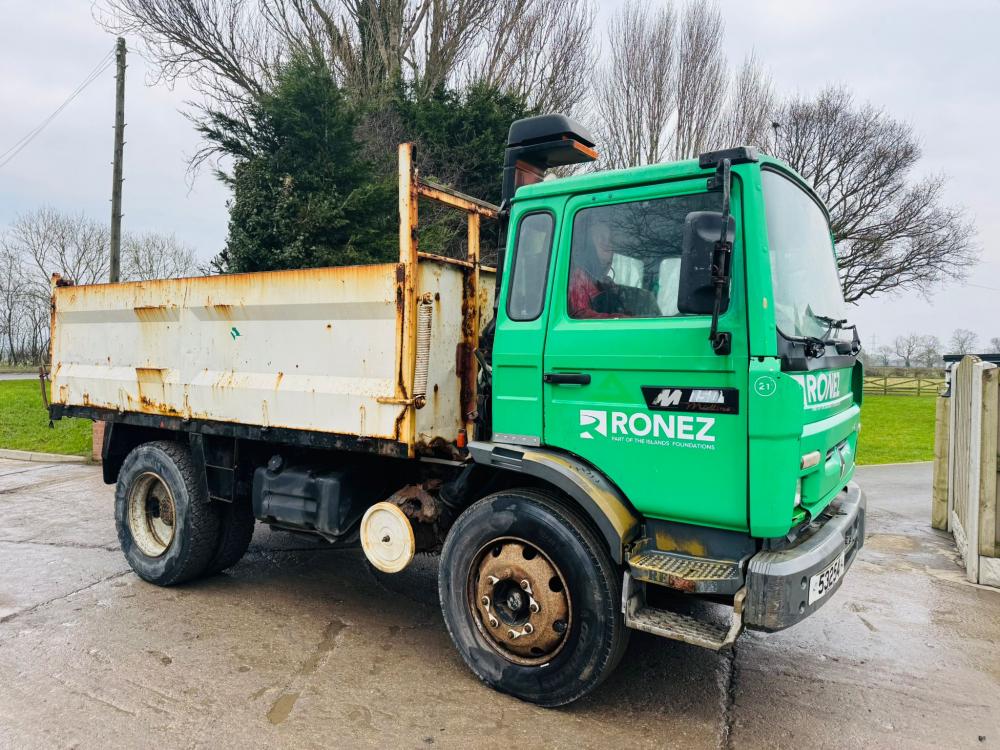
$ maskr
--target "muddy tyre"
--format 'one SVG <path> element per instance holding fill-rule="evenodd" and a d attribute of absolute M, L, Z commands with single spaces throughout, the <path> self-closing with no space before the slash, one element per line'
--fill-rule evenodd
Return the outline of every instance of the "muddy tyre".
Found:
<path fill-rule="evenodd" d="M 216 551 L 205 571 L 204 575 L 214 575 L 231 567 L 241 560 L 249 545 L 253 535 L 256 521 L 248 497 L 231 503 L 214 503 L 219 516 L 219 536 Z"/>
<path fill-rule="evenodd" d="M 204 495 L 188 448 L 177 443 L 161 441 L 140 445 L 127 456 L 121 468 L 115 494 L 115 517 L 120 546 L 132 569 L 144 580 L 163 586 L 185 582 L 204 574 L 218 547 L 219 535 L 219 514 Z"/>
<path fill-rule="evenodd" d="M 527 488 L 498 492 L 480 500 L 464 512 L 450 530 L 443 548 L 439 571 L 439 593 L 446 626 L 466 665 L 490 687 L 542 706 L 553 707 L 573 702 L 596 688 L 619 663 L 628 639 L 621 612 L 620 574 L 599 537 L 577 511 L 550 494 Z"/>

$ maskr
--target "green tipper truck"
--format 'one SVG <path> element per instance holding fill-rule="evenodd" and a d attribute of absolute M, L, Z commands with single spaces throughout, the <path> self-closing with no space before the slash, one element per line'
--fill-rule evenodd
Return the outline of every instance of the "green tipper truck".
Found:
<path fill-rule="evenodd" d="M 703 154 L 696 160 L 544 180 L 550 168 L 595 160 L 594 141 L 581 126 L 558 114 L 513 123 L 503 169 L 503 203 L 498 208 L 418 178 L 408 144 L 400 148 L 400 260 L 394 264 L 81 287 L 57 280 L 53 289 L 52 417 L 83 416 L 104 422 L 105 481 L 116 482 L 116 519 L 123 552 L 139 576 L 164 586 L 219 572 L 241 559 L 257 521 L 339 545 L 359 544 L 374 567 L 389 574 L 403 569 L 418 551 L 440 552 L 439 587 L 443 615 L 453 641 L 471 670 L 490 686 L 544 706 L 564 705 L 594 690 L 622 658 L 630 628 L 716 650 L 729 649 L 744 628 L 775 632 L 810 616 L 835 592 L 863 543 L 865 501 L 853 477 L 863 383 L 857 332 L 846 320 L 827 211 L 808 185 L 783 163 L 745 147 Z M 445 203 L 468 216 L 468 256 L 448 259 L 418 250 L 418 199 Z M 479 262 L 479 220 L 499 220 L 502 250 L 496 272 Z"/>

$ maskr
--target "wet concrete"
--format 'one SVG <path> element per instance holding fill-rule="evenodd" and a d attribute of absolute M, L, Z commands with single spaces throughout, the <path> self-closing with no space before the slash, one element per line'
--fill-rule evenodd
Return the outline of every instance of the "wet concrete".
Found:
<path fill-rule="evenodd" d="M 0 463 L 0 747 L 541 747 L 551 748 L 664 747 L 1000 747 L 1000 592 L 965 584 L 948 537 L 928 528 L 930 465 L 863 469 L 858 474 L 869 494 L 869 536 L 864 550 L 837 596 L 811 619 L 780 635 L 745 634 L 733 655 L 721 655 L 636 633 L 623 665 L 595 694 L 564 710 L 542 710 L 486 689 L 465 669 L 447 637 L 436 603 L 435 558 L 421 557 L 400 576 L 375 576 L 358 553 L 331 550 L 259 527 L 248 556 L 228 574 L 187 586 L 161 590 L 133 576 L 117 549 L 110 491 L 94 466 Z"/>

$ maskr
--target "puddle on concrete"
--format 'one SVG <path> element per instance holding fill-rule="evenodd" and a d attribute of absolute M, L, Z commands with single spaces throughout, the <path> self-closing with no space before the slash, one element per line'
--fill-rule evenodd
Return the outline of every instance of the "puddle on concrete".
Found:
<path fill-rule="evenodd" d="M 282 723 L 287 719 L 301 694 L 300 690 L 292 691 L 288 689 L 314 673 L 319 666 L 325 656 L 335 648 L 338 635 L 348 626 L 340 619 L 334 618 L 326 627 L 321 639 L 311 655 L 307 658 L 296 672 L 286 689 L 273 703 L 267 714 L 268 721 L 276 725 Z"/>
<path fill-rule="evenodd" d="M 270 722 L 275 725 L 282 723 L 287 719 L 300 695 L 297 691 L 293 693 L 284 693 L 277 699 L 268 712 L 267 717 Z"/>

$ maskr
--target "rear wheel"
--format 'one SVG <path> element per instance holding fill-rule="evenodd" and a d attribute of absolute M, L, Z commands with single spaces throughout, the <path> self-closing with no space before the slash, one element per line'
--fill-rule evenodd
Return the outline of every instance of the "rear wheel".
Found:
<path fill-rule="evenodd" d="M 619 574 L 604 545 L 579 514 L 552 495 L 529 488 L 498 492 L 475 503 L 453 525 L 445 542 L 439 571 L 439 590 L 444 617 L 453 641 L 470 669 L 491 687 L 543 706 L 559 706 L 573 701 L 593 690 L 617 666 L 628 640 L 621 613 Z"/>
<path fill-rule="evenodd" d="M 242 559 L 252 539 L 256 521 L 248 497 L 231 503 L 220 502 L 216 503 L 219 516 L 219 538 L 217 548 L 205 571 L 205 575 L 214 575 L 231 567 Z"/>
<path fill-rule="evenodd" d="M 210 506 L 200 485 L 189 450 L 184 446 L 171 442 L 161 441 L 140 445 L 127 456 L 120 471 L 115 496 L 116 525 L 121 548 L 131 567 L 144 580 L 166 586 L 190 580 L 203 574 L 214 555 L 219 538 L 219 516 L 215 508 Z"/>

